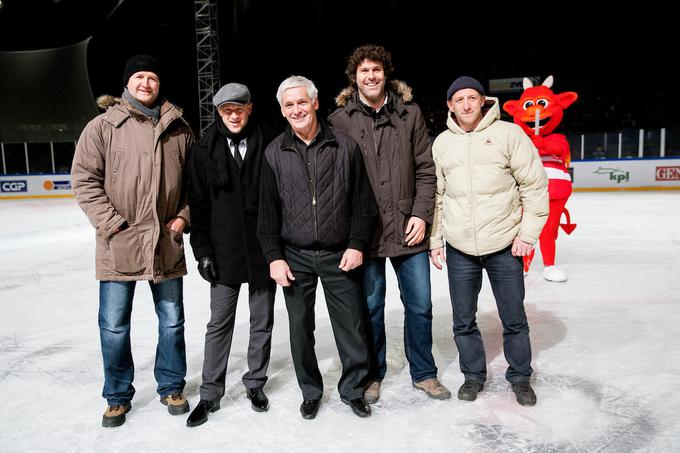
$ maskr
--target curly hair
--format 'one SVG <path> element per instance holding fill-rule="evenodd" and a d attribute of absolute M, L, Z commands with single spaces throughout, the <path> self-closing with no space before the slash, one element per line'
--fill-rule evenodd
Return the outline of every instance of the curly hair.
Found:
<path fill-rule="evenodd" d="M 347 60 L 347 66 L 345 72 L 352 86 L 356 84 L 356 71 L 360 64 L 365 60 L 369 60 L 379 62 L 383 65 L 383 70 L 385 75 L 385 79 L 388 79 L 393 70 L 392 59 L 390 52 L 380 45 L 367 44 L 356 48 Z"/>

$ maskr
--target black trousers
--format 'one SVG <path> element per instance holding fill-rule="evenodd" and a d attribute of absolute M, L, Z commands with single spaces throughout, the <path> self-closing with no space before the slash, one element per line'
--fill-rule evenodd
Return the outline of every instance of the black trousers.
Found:
<path fill-rule="evenodd" d="M 315 344 L 315 301 L 317 281 L 321 280 L 336 344 L 342 365 L 342 372 L 338 385 L 339 394 L 346 399 L 362 398 L 369 371 L 369 357 L 366 336 L 364 313 L 365 309 L 362 300 L 362 273 L 360 268 L 346 273 L 338 268 L 343 252 L 298 250 L 287 245 L 285 252 L 286 261 L 296 279 L 291 286 L 283 288 L 289 320 L 291 351 L 298 382 L 304 399 L 321 399 L 323 392 L 323 383 L 314 348 Z"/>

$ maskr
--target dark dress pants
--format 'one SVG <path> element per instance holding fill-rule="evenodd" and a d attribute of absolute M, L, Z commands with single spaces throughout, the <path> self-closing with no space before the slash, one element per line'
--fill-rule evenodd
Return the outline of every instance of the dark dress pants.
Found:
<path fill-rule="evenodd" d="M 291 351 L 298 382 L 305 400 L 321 399 L 323 392 L 323 383 L 315 352 L 315 301 L 317 282 L 320 277 L 324 293 L 335 340 L 342 366 L 342 372 L 338 385 L 339 394 L 346 399 L 362 398 L 369 370 L 369 357 L 367 345 L 362 294 L 362 272 L 360 268 L 346 273 L 338 268 L 343 252 L 301 250 L 287 246 L 285 250 L 286 260 L 295 278 L 291 286 L 283 288 L 289 319 Z"/>

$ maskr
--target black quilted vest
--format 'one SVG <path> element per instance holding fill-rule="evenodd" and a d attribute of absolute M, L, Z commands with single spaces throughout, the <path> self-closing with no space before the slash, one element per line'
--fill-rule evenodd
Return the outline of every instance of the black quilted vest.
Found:
<path fill-rule="evenodd" d="M 274 171 L 282 206 L 282 237 L 285 242 L 304 249 L 340 250 L 346 247 L 349 241 L 351 210 L 350 202 L 351 192 L 350 161 L 353 153 L 360 152 L 354 140 L 344 133 L 321 122 L 320 142 L 315 158 L 315 177 L 313 181 L 309 181 L 303 160 L 296 150 L 290 126 L 266 148 L 265 157 Z"/>

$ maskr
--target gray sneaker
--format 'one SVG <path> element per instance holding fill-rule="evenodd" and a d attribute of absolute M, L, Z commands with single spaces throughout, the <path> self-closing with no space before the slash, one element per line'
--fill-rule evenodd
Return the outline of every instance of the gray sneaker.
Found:
<path fill-rule="evenodd" d="M 458 399 L 466 401 L 473 401 L 477 398 L 477 394 L 483 390 L 484 385 L 476 381 L 471 380 L 467 379 L 460 388 L 458 392 Z"/>
<path fill-rule="evenodd" d="M 413 382 L 412 384 L 414 388 L 424 391 L 430 398 L 441 400 L 450 398 L 451 394 L 449 390 L 436 378 L 432 378 L 417 382 Z"/>
<path fill-rule="evenodd" d="M 381 381 L 373 381 L 366 387 L 364 395 L 364 399 L 366 403 L 372 404 L 378 401 L 380 395 Z"/>
<path fill-rule="evenodd" d="M 511 385 L 513 391 L 516 395 L 516 399 L 519 404 L 523 406 L 532 406 L 536 404 L 537 400 L 536 395 L 529 382 L 527 381 L 520 381 L 522 382 L 515 383 Z"/>

